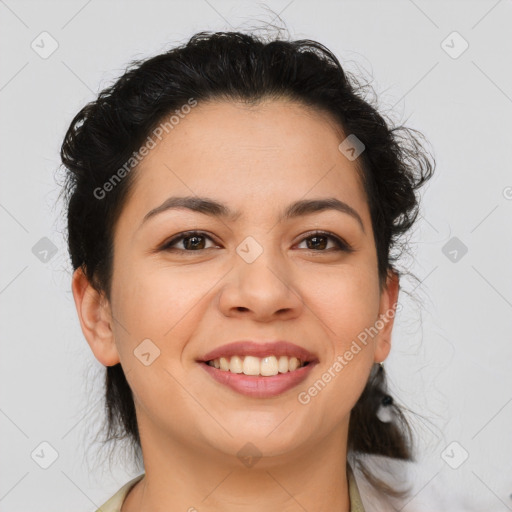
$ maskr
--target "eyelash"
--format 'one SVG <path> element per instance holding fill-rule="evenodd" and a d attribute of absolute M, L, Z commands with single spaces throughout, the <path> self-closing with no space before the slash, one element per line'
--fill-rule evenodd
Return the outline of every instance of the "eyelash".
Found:
<path fill-rule="evenodd" d="M 316 236 L 323 236 L 333 241 L 337 248 L 324 250 L 306 249 L 307 251 L 320 253 L 323 252 L 341 251 L 349 253 L 354 251 L 350 245 L 334 234 L 326 231 L 315 231 L 302 238 L 299 243 L 301 243 Z M 189 250 L 172 248 L 173 245 L 182 240 L 196 236 L 207 238 L 214 243 L 216 242 L 206 233 L 201 231 L 187 231 L 179 234 L 164 243 L 160 250 L 173 252 L 192 253 L 204 251 L 208 249 Z"/>

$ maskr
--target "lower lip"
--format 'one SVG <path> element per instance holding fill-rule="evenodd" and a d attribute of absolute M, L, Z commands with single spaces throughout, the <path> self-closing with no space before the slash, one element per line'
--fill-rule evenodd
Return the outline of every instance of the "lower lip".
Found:
<path fill-rule="evenodd" d="M 242 373 L 235 373 L 218 369 L 205 363 L 200 363 L 203 368 L 218 382 L 227 386 L 239 393 L 248 396 L 259 398 L 268 398 L 280 395 L 304 381 L 307 377 L 315 364 L 311 362 L 305 366 L 293 371 L 266 377 L 258 376 L 249 376 Z"/>

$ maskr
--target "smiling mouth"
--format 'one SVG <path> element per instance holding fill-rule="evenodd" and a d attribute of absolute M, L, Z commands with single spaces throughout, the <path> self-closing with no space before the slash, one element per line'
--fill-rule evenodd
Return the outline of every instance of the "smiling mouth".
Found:
<path fill-rule="evenodd" d="M 309 364 L 309 361 L 303 361 L 295 357 L 283 356 L 268 356 L 260 358 L 253 356 L 236 356 L 222 357 L 210 360 L 204 363 L 219 370 L 236 374 L 243 374 L 248 376 L 263 377 L 268 377 L 293 372 Z"/>

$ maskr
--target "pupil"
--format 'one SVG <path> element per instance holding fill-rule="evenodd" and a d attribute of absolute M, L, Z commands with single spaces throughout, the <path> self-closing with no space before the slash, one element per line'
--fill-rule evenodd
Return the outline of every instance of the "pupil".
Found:
<path fill-rule="evenodd" d="M 310 238 L 311 241 L 317 241 L 317 242 L 313 242 L 313 248 L 317 248 L 315 249 L 321 248 L 325 248 L 325 243 L 326 237 L 322 236 L 315 236 Z M 324 244 L 320 243 L 321 247 L 318 246 L 318 242 L 319 239 L 324 240 Z"/>
<path fill-rule="evenodd" d="M 193 236 L 186 239 L 189 241 L 194 240 L 194 242 L 187 244 L 187 248 L 193 248 L 191 249 L 198 248 L 198 245 L 200 245 L 200 242 L 198 242 L 202 237 L 197 236 Z"/>

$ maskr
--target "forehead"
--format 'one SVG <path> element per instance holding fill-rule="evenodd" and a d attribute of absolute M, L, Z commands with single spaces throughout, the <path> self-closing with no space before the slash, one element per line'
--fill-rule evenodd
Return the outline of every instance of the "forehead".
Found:
<path fill-rule="evenodd" d="M 232 101 L 214 101 L 200 103 L 178 119 L 137 167 L 133 190 L 124 209 L 133 222 L 140 223 L 145 215 L 172 195 L 201 196 L 213 197 L 240 212 L 239 219 L 243 221 L 264 209 L 267 216 L 278 215 L 284 205 L 300 199 L 323 196 L 337 197 L 359 210 L 360 216 L 365 217 L 366 201 L 356 162 L 350 161 L 339 151 L 338 146 L 346 137 L 340 125 L 327 113 L 287 100 L 266 100 L 254 106 Z"/>

